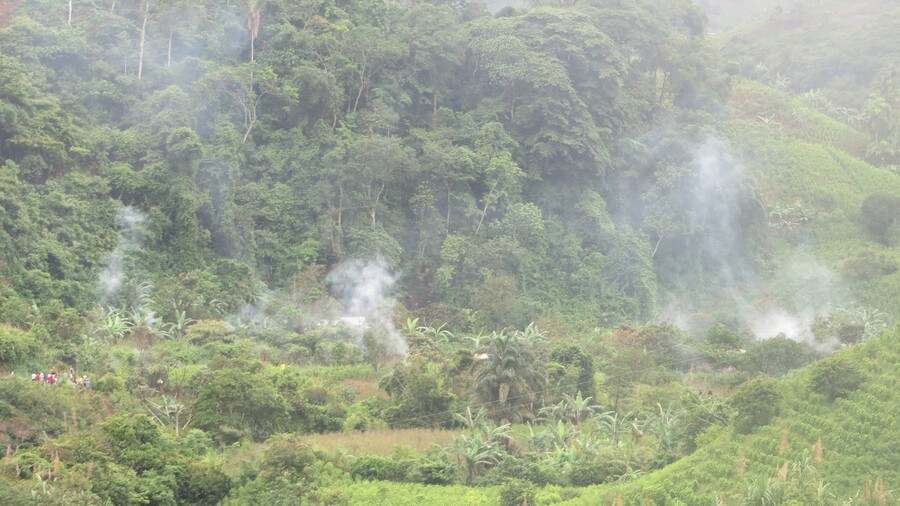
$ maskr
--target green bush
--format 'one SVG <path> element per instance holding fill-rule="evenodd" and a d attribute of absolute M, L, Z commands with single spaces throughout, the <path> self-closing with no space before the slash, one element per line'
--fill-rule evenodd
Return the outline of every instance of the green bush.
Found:
<path fill-rule="evenodd" d="M 14 365 L 19 363 L 36 353 L 39 348 L 38 342 L 30 333 L 14 327 L 3 325 L 0 328 L 0 363 L 7 365 Z"/>
<path fill-rule="evenodd" d="M 517 479 L 513 479 L 506 482 L 500 489 L 500 506 L 521 506 L 525 504 L 532 506 L 536 505 L 535 494 L 535 486 L 529 482 Z"/>
<path fill-rule="evenodd" d="M 900 223 L 900 197 L 885 193 L 873 193 L 864 200 L 860 209 L 861 220 L 866 229 L 876 241 L 889 245 L 897 244 L 897 228 Z"/>
<path fill-rule="evenodd" d="M 27 324 L 32 312 L 32 305 L 25 299 L 16 295 L 9 295 L 0 305 L 0 321 L 8 322 L 15 325 L 24 326 Z"/>
<path fill-rule="evenodd" d="M 372 455 L 365 455 L 357 458 L 350 463 L 350 472 L 353 477 L 365 480 L 396 481 L 403 481 L 406 477 L 407 467 L 405 463 L 399 462 L 388 458 Z"/>
<path fill-rule="evenodd" d="M 409 475 L 410 480 L 430 485 L 448 485 L 453 484 L 456 480 L 456 467 L 444 456 L 422 458 L 413 468 Z"/>
<path fill-rule="evenodd" d="M 200 346 L 210 342 L 214 342 L 219 341 L 228 343 L 233 341 L 235 336 L 234 327 L 226 322 L 219 320 L 200 320 L 195 322 L 188 328 L 186 336 L 189 341 L 194 344 Z"/>
<path fill-rule="evenodd" d="M 581 487 L 600 484 L 605 482 L 607 477 L 606 472 L 606 466 L 601 462 L 590 460 L 585 460 L 575 464 L 569 469 L 568 476 L 570 482 L 572 486 Z"/>
<path fill-rule="evenodd" d="M 810 372 L 810 380 L 812 388 L 816 391 L 824 395 L 830 400 L 846 396 L 857 389 L 866 378 L 859 365 L 842 355 L 832 355 L 812 365 Z"/>
<path fill-rule="evenodd" d="M 842 273 L 844 278 L 856 282 L 867 282 L 893 273 L 898 270 L 898 265 L 895 260 L 883 254 L 878 254 L 871 251 L 865 251 L 845 261 L 842 266 Z"/>
<path fill-rule="evenodd" d="M 197 462 L 193 462 L 187 466 L 182 474 L 178 476 L 178 497 L 184 504 L 201 505 L 207 505 L 211 506 L 219 503 L 228 493 L 234 484 L 231 478 L 218 469 Z"/>
<path fill-rule="evenodd" d="M 97 391 L 102 393 L 111 394 L 117 392 L 121 392 L 125 390 L 125 381 L 120 377 L 111 373 L 106 373 L 95 382 L 93 388 Z"/>
<path fill-rule="evenodd" d="M 803 344 L 788 338 L 783 335 L 762 340 L 750 346 L 743 358 L 741 368 L 749 372 L 761 372 L 770 376 L 779 377 L 791 370 L 799 368 L 815 359 L 816 353 Z"/>
<path fill-rule="evenodd" d="M 738 433 L 749 433 L 755 428 L 769 423 L 778 412 L 778 404 L 782 397 L 775 380 L 768 377 L 757 377 L 742 386 L 729 401 L 735 412 L 732 421 L 733 426 Z"/>
<path fill-rule="evenodd" d="M 500 460 L 498 464 L 477 480 L 477 486 L 493 486 L 505 484 L 511 479 L 526 481 L 540 487 L 553 484 L 558 485 L 565 485 L 565 476 L 561 474 L 555 465 L 524 460 L 510 455 L 505 455 Z"/>

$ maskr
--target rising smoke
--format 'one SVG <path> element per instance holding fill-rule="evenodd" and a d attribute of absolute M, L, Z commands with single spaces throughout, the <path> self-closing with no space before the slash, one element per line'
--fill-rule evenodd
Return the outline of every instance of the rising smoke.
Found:
<path fill-rule="evenodd" d="M 342 304 L 344 318 L 365 318 L 366 326 L 374 330 L 383 331 L 375 333 L 384 341 L 379 343 L 389 352 L 396 355 L 406 355 L 408 351 L 407 344 L 397 330 L 393 320 L 393 309 L 396 301 L 389 295 L 399 277 L 389 269 L 382 257 L 367 261 L 357 260 L 349 260 L 335 267 L 326 277 L 334 295 Z"/>
<path fill-rule="evenodd" d="M 126 278 L 126 270 L 125 261 L 129 252 L 142 246 L 143 234 L 141 228 L 145 217 L 133 207 L 129 206 L 117 211 L 117 221 L 120 231 L 118 242 L 116 246 L 103 260 L 104 267 L 101 271 L 98 278 L 98 285 L 101 303 L 105 304 L 118 294 Z"/>
<path fill-rule="evenodd" d="M 758 248 L 747 235 L 755 224 L 759 227 L 759 217 L 763 210 L 745 181 L 741 164 L 736 161 L 725 143 L 715 138 L 709 138 L 698 146 L 688 167 L 686 188 L 690 188 L 689 199 L 681 209 L 690 229 L 700 233 L 702 265 L 715 285 L 711 299 L 718 306 L 734 313 L 734 319 L 751 331 L 757 340 L 762 340 L 781 335 L 820 349 L 824 345 L 815 341 L 809 326 L 815 317 L 845 302 L 847 295 L 836 276 L 806 248 L 801 246 L 765 276 L 751 256 Z M 660 317 L 694 334 L 702 334 L 716 321 L 709 321 L 708 315 L 701 316 L 695 305 L 680 296 L 660 312 Z"/>

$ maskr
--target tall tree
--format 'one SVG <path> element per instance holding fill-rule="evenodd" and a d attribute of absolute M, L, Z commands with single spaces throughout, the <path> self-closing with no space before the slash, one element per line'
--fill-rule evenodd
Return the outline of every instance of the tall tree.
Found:
<path fill-rule="evenodd" d="M 152 0 L 146 0 L 144 6 L 140 34 L 139 52 L 138 65 L 137 78 L 141 80 L 143 71 L 144 55 L 147 23 L 150 15 Z"/>
<path fill-rule="evenodd" d="M 477 350 L 477 360 L 473 365 L 476 392 L 479 400 L 487 404 L 489 410 L 497 421 L 523 421 L 533 417 L 535 404 L 540 402 L 540 392 L 545 381 L 541 368 L 537 367 L 537 360 L 526 340 L 515 334 L 500 333 L 491 336 L 486 346 Z"/>
<path fill-rule="evenodd" d="M 246 142 L 258 119 L 258 112 L 260 101 L 266 96 L 284 95 L 288 96 L 295 95 L 294 90 L 281 87 L 278 77 L 270 67 L 254 62 L 228 67 L 222 66 L 214 68 L 198 82 L 198 90 L 202 92 L 206 91 L 227 96 L 233 105 L 237 107 L 241 114 L 243 130 L 242 143 Z"/>

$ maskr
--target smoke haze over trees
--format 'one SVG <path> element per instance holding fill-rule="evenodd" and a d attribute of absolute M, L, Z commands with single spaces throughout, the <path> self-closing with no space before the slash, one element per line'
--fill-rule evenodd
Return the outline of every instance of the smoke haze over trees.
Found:
<path fill-rule="evenodd" d="M 626 501 L 753 501 L 767 486 L 806 504 L 817 494 L 809 475 L 847 496 L 859 490 L 876 504 L 898 488 L 897 466 L 858 463 L 889 454 L 860 415 L 871 404 L 881 425 L 897 399 L 886 389 L 897 360 L 890 331 L 900 309 L 900 135 L 897 54 L 876 48 L 895 39 L 896 7 L 882 2 L 762 2 L 737 10 L 731 0 L 599 0 L 525 3 L 248 0 L 0 0 L 0 391 L 0 441 L 9 447 L 0 472 L 0 499 L 24 497 L 89 504 L 246 504 L 249 500 L 352 504 L 374 502 L 369 479 L 385 485 L 385 497 L 419 497 L 402 486 L 442 485 L 446 501 L 461 489 L 514 503 L 621 502 L 609 483 L 635 484 Z M 692 457 L 709 480 L 663 492 L 653 480 Z M 823 426 L 826 447 L 852 464 L 821 461 L 822 437 L 793 417 L 807 409 Z M 732 436 L 753 450 L 727 448 L 729 469 L 709 463 Z M 837 413 L 865 426 L 852 436 L 837 438 Z M 55 387 L 27 375 L 78 372 Z M 397 440 L 432 442 L 410 450 L 374 448 Z M 822 50 L 826 27 L 848 35 Z M 359 452 L 341 439 L 371 433 Z M 853 380 L 836 388 L 828 371 L 837 371 Z M 797 370 L 840 348 L 838 358 Z M 777 456 L 767 438 L 779 427 Z M 713 39 L 709 32 L 742 27 Z"/>

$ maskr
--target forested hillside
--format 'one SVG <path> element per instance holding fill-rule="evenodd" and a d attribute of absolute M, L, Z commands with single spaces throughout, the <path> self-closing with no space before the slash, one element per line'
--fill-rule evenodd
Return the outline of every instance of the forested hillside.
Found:
<path fill-rule="evenodd" d="M 897 334 L 889 331 L 900 311 L 900 135 L 892 4 L 805 3 L 758 16 L 722 1 L 624 0 L 519 3 L 248 0 L 29 0 L 0 2 L 0 439 L 7 447 L 0 475 L 1 504 L 525 504 L 887 504 L 898 500 L 897 424 Z M 747 26 L 710 41 L 706 7 L 720 26 Z"/>
<path fill-rule="evenodd" d="M 16 251 L 4 267 L 10 289 L 27 299 L 56 300 L 80 310 L 97 302 L 96 278 L 118 239 L 117 213 L 130 206 L 141 218 L 140 245 L 127 252 L 123 282 L 152 282 L 161 304 L 190 303 L 198 296 L 220 299 L 228 313 L 255 299 L 257 281 L 272 289 L 291 288 L 293 275 L 307 267 L 378 255 L 404 275 L 402 302 L 416 308 L 440 304 L 456 326 L 469 324 L 458 314 L 461 307 L 486 316 L 476 323 L 493 328 L 529 323 L 538 308 L 589 319 L 652 316 L 659 292 L 647 243 L 643 216 L 654 212 L 650 174 L 663 165 L 686 165 L 707 136 L 703 111 L 718 108 L 727 92 L 727 80 L 703 54 L 703 14 L 687 3 L 605 4 L 568 9 L 543 8 L 495 17 L 480 14 L 476 5 L 459 8 L 421 4 L 411 9 L 364 3 L 344 6 L 175 2 L 139 6 L 112 2 L 108 9 L 74 3 L 70 13 L 51 2 L 26 2 L 2 35 L 8 116 L 2 135 L 7 179 L 42 201 L 8 210 L 19 222 L 47 220 L 10 236 Z M 228 293 L 188 293 L 183 273 L 205 279 L 211 287 L 241 285 Z M 682 130 L 657 139 L 660 121 L 677 122 Z M 578 294 L 586 307 L 572 308 L 561 297 Z M 680 148 L 659 152 L 660 143 L 680 143 Z M 55 191 L 64 192 L 66 198 L 42 198 Z"/>

